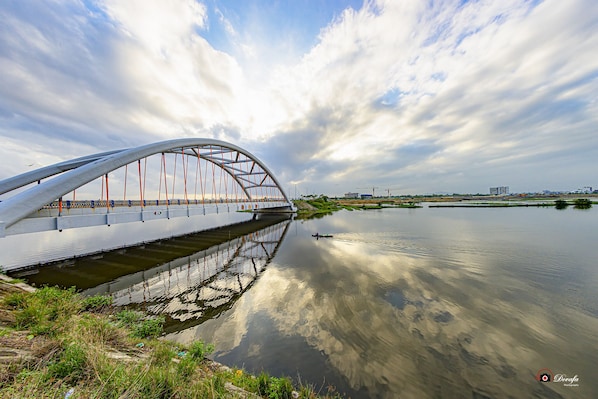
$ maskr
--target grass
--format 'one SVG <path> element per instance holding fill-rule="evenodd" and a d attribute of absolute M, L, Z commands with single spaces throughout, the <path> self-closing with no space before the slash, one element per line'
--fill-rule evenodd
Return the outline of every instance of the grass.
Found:
<path fill-rule="evenodd" d="M 0 297 L 0 312 L 10 313 L 12 321 L 0 326 L 0 345 L 29 353 L 28 357 L 16 362 L 0 365 L 0 398 L 64 398 L 67 392 L 71 392 L 70 398 L 217 398 L 240 397 L 239 392 L 232 389 L 243 390 L 265 398 L 341 398 L 332 388 L 322 395 L 311 386 L 301 384 L 297 389 L 288 377 L 274 377 L 264 373 L 254 376 L 240 369 L 221 369 L 205 357 L 214 350 L 213 345 L 198 341 L 185 346 L 160 339 L 164 317 L 150 317 L 140 312 L 129 310 L 116 310 L 108 297 L 83 298 L 72 289 L 67 290 L 45 287 L 33 292 L 11 292 Z"/>
<path fill-rule="evenodd" d="M 297 218 L 300 219 L 317 218 L 332 214 L 332 213 L 343 209 L 351 211 L 365 209 L 361 206 L 343 205 L 337 201 L 333 201 L 325 196 L 318 196 L 310 199 L 300 200 L 295 200 L 294 203 L 298 210 L 297 213 Z"/>

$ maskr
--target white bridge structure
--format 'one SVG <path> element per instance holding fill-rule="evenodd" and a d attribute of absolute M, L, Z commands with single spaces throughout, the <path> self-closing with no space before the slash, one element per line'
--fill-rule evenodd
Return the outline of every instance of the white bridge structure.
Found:
<path fill-rule="evenodd" d="M 273 173 L 255 156 L 234 144 L 207 138 L 186 138 L 164 141 L 132 148 L 94 154 L 44 167 L 0 181 L 0 238 L 13 235 L 55 230 L 61 231 L 68 229 L 185 217 L 233 214 L 246 214 L 248 219 L 256 212 L 291 212 L 292 204 Z M 204 229 L 216 227 L 241 218 L 212 218 Z"/>

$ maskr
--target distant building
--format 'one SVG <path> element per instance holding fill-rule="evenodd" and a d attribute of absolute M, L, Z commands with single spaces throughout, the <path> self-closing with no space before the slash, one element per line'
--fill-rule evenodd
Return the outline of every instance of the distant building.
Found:
<path fill-rule="evenodd" d="M 593 192 L 593 188 L 590 186 L 586 186 L 584 187 L 572 192 L 572 193 L 579 194 L 590 194 Z"/>
<path fill-rule="evenodd" d="M 359 193 L 355 193 L 350 192 L 346 193 L 345 194 L 345 198 L 352 199 L 358 199 L 359 197 Z"/>
<path fill-rule="evenodd" d="M 508 195 L 509 193 L 509 186 L 500 186 L 498 187 L 490 187 L 490 194 L 493 195 Z"/>
<path fill-rule="evenodd" d="M 373 198 L 372 194 L 362 194 L 360 195 L 361 199 L 371 199 Z"/>

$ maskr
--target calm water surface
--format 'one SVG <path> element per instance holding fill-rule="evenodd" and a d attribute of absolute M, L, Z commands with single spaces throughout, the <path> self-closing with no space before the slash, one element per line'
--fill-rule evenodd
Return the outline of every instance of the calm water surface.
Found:
<path fill-rule="evenodd" d="M 215 344 L 214 360 L 256 372 L 264 370 L 274 375 L 288 375 L 322 389 L 331 386 L 353 398 L 562 398 L 597 398 L 596 367 L 598 360 L 598 209 L 557 211 L 553 208 L 459 208 L 439 209 L 425 208 L 340 212 L 320 219 L 280 222 L 259 231 L 174 260 L 132 277 L 123 277 L 91 289 L 91 292 L 111 292 L 119 304 L 134 303 L 156 313 L 168 314 L 168 339 L 188 343 L 198 338 Z M 540 383 L 534 379 L 541 369 L 575 379 L 572 387 L 563 382 Z M 311 235 L 316 232 L 334 234 L 333 238 L 315 240 Z"/>

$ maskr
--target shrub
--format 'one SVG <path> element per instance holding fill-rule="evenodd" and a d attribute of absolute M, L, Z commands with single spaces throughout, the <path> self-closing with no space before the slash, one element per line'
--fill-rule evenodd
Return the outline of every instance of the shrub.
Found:
<path fill-rule="evenodd" d="M 577 209 L 590 209 L 592 206 L 592 204 L 590 200 L 588 199 L 576 199 L 574 202 L 574 207 Z"/>
<path fill-rule="evenodd" d="M 157 316 L 159 317 L 145 319 L 140 321 L 133 327 L 133 331 L 132 336 L 137 338 L 141 338 L 158 337 L 162 332 L 165 319 L 163 316 Z"/>
<path fill-rule="evenodd" d="M 258 375 L 257 380 L 257 386 L 258 394 L 262 396 L 266 395 L 268 393 L 270 386 L 270 379 L 267 373 L 263 372 L 262 372 Z"/>
<path fill-rule="evenodd" d="M 569 204 L 564 200 L 560 199 L 555 201 L 555 205 L 556 209 L 563 209 L 567 208 Z"/>
<path fill-rule="evenodd" d="M 278 378 L 276 377 L 270 377 L 266 372 L 261 372 L 257 378 L 257 390 L 259 395 L 265 397 L 273 399 L 292 399 L 293 387 L 291 380 L 285 377 Z"/>
<path fill-rule="evenodd" d="M 282 378 L 270 377 L 270 387 L 268 393 L 268 397 L 272 399 L 292 399 L 293 386 L 291 382 L 288 378 Z"/>
<path fill-rule="evenodd" d="M 202 361 L 206 356 L 214 351 L 214 344 L 206 344 L 202 341 L 197 341 L 193 342 L 189 348 L 188 355 L 193 359 L 198 362 Z"/>

